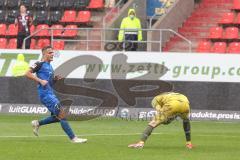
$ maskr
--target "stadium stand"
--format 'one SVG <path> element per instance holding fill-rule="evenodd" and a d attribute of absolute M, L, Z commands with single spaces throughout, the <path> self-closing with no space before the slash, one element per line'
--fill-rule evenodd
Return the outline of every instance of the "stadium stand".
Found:
<path fill-rule="evenodd" d="M 1 24 L 3 21 L 4 23 L 6 19 L 5 14 L 6 16 L 6 11 L 4 10 L 0 10 L 0 20 Z"/>
<path fill-rule="evenodd" d="M 15 37 L 17 34 L 18 30 L 16 25 L 14 24 L 10 24 L 8 27 L 8 28 L 6 32 L 6 36 L 8 36 Z"/>
<path fill-rule="evenodd" d="M 30 33 L 34 33 L 35 29 L 35 26 L 33 25 L 31 25 L 30 29 Z"/>
<path fill-rule="evenodd" d="M 48 16 L 48 12 L 44 10 L 40 10 L 42 11 L 36 11 L 36 13 L 34 17 L 34 23 L 37 24 L 42 24 L 47 23 L 48 25 L 49 21 Z"/>
<path fill-rule="evenodd" d="M 33 0 L 20 0 L 20 4 L 24 4 L 28 9 L 32 9 Z"/>
<path fill-rule="evenodd" d="M 62 19 L 61 18 L 60 22 L 68 23 L 71 22 L 69 23 L 74 22 L 75 22 L 76 17 L 76 13 L 77 14 L 75 10 L 68 10 L 64 11 L 64 13 Z"/>
<path fill-rule="evenodd" d="M 17 39 L 16 38 L 13 38 L 9 39 L 9 41 L 7 45 L 7 48 L 10 49 L 16 49 L 17 47 Z"/>
<path fill-rule="evenodd" d="M 74 4 L 74 0 L 61 0 L 60 3 L 60 7 L 66 9 L 73 9 Z"/>
<path fill-rule="evenodd" d="M 12 1 L 7 1 L 6 7 L 9 9 L 17 9 L 18 7 L 19 2 L 18 4 L 19 1 L 17 0 L 10 0 Z"/>
<path fill-rule="evenodd" d="M 86 8 L 89 4 L 89 0 L 75 0 L 74 4 L 74 8 L 78 10 L 81 10 Z"/>
<path fill-rule="evenodd" d="M 48 3 L 50 10 L 57 9 L 60 7 L 60 0 L 53 0 L 49 1 L 49 5 Z"/>
<path fill-rule="evenodd" d="M 240 13 L 238 13 L 236 18 L 235 21 L 235 22 L 237 25 L 240 24 Z"/>
<path fill-rule="evenodd" d="M 57 30 L 53 30 L 53 36 L 56 37 L 62 37 L 63 32 L 64 30 L 63 31 L 63 26 L 60 24 L 54 24 L 56 25 L 52 25 L 51 28 L 55 28 Z"/>
<path fill-rule="evenodd" d="M 220 21 L 220 24 L 229 24 L 234 23 L 235 16 L 233 12 L 225 12 L 227 13 L 223 13 L 223 15 Z"/>
<path fill-rule="evenodd" d="M 37 43 L 36 49 L 40 49 L 46 46 L 49 46 L 50 44 L 50 40 L 46 38 L 42 39 L 39 39 Z"/>
<path fill-rule="evenodd" d="M 5 4 L 5 0 L 1 0 L 0 3 L 0 8 L 4 8 Z"/>
<path fill-rule="evenodd" d="M 60 20 L 62 16 L 62 15 L 61 11 L 57 10 L 55 11 L 50 11 L 49 22 L 49 23 L 54 24 L 58 23 Z"/>
<path fill-rule="evenodd" d="M 92 9 L 99 9 L 104 8 L 104 4 L 103 0 L 91 0 L 88 6 L 87 7 L 87 8 Z"/>
<path fill-rule="evenodd" d="M 212 39 L 221 39 L 223 36 L 223 28 L 221 27 L 211 27 L 209 33 L 209 38 Z"/>
<path fill-rule="evenodd" d="M 7 27 L 6 24 L 0 24 L 0 36 L 5 36 L 6 34 Z"/>
<path fill-rule="evenodd" d="M 34 0 L 33 3 L 33 8 L 37 10 L 42 10 L 46 8 L 47 7 L 46 0 Z"/>
<path fill-rule="evenodd" d="M 240 10 L 240 1 L 238 0 L 233 0 L 233 5 L 232 9 L 236 10 Z"/>
<path fill-rule="evenodd" d="M 239 38 L 239 29 L 236 27 L 228 27 L 225 29 L 225 33 L 224 37 L 225 39 L 236 40 Z"/>
<path fill-rule="evenodd" d="M 213 45 L 212 50 L 211 48 L 211 52 L 216 53 L 225 53 L 227 48 L 227 44 L 224 42 L 215 42 Z"/>
<path fill-rule="evenodd" d="M 53 41 L 53 48 L 57 50 L 63 50 L 65 45 L 64 41 Z"/>
<path fill-rule="evenodd" d="M 77 36 L 77 30 L 73 30 L 71 29 L 76 29 L 77 27 L 77 25 L 68 25 L 64 28 L 69 28 L 69 30 L 67 30 L 65 29 L 63 33 L 63 37 L 69 38 L 73 38 Z"/>
<path fill-rule="evenodd" d="M 35 49 L 36 45 L 36 40 L 35 39 L 31 39 L 30 49 Z"/>
<path fill-rule="evenodd" d="M 41 37 L 46 37 L 50 36 L 49 31 L 50 30 L 46 30 L 50 28 L 49 27 L 47 24 L 39 24 L 39 26 L 38 24 L 36 28 L 37 32 L 38 30 L 42 30 L 40 31 L 36 34 L 36 36 Z"/>
<path fill-rule="evenodd" d="M 196 7 L 194 11 L 189 18 L 188 17 L 181 27 L 177 31 L 188 39 L 192 41 L 193 51 L 200 52 L 219 52 L 223 53 L 227 52 L 231 53 L 235 53 L 238 47 L 236 43 L 240 40 L 239 37 L 239 29 L 240 17 L 239 13 L 240 9 L 240 0 L 202 0 Z M 174 36 L 167 42 L 164 48 L 164 51 L 181 51 L 186 52 L 188 48 L 187 44 L 182 41 L 181 39 Z M 213 43 L 213 46 L 210 45 Z"/>
<path fill-rule="evenodd" d="M 40 29 L 43 29 L 33 37 L 32 36 L 31 49 L 36 49 L 40 47 L 50 43 L 46 39 L 50 39 L 50 33 L 47 29 L 51 27 L 57 28 L 60 30 L 54 30 L 52 35 L 56 38 L 62 38 L 60 39 L 69 38 L 77 38 L 79 35 L 77 30 L 68 30 L 65 28 L 76 28 L 84 26 L 93 27 L 95 25 L 98 27 L 102 25 L 102 19 L 105 15 L 104 6 L 104 0 L 0 0 L 0 37 L 6 39 L 1 39 L 1 41 L 7 42 L 0 46 L 3 48 L 16 48 L 14 41 L 17 35 L 17 28 L 14 24 L 15 18 L 17 16 L 20 4 L 24 4 L 28 10 L 28 14 L 32 15 L 34 20 L 30 30 L 31 30 L 31 34 L 35 32 Z M 54 42 L 55 48 L 63 48 L 69 45 L 61 42 Z M 81 35 L 82 39 L 85 35 Z"/>
<path fill-rule="evenodd" d="M 17 18 L 18 12 L 18 11 L 14 9 L 15 10 L 9 9 L 11 10 L 8 10 L 6 17 L 7 24 L 8 23 L 14 23 L 15 21 L 16 16 Z"/>
<path fill-rule="evenodd" d="M 201 41 L 201 43 L 200 41 L 197 49 L 197 52 L 209 53 L 211 50 L 211 44 L 212 46 L 211 42 L 207 41 Z"/>
<path fill-rule="evenodd" d="M 230 53 L 234 53 L 239 54 L 240 52 L 240 43 L 238 42 L 233 42 L 229 44 L 228 51 L 226 52 Z"/>
<path fill-rule="evenodd" d="M 7 47 L 7 39 L 5 38 L 0 38 L 0 49 L 3 49 Z"/>
<path fill-rule="evenodd" d="M 77 16 L 75 20 L 75 22 L 82 23 L 89 23 L 90 21 L 91 16 L 91 12 L 89 11 L 79 11 Z"/>

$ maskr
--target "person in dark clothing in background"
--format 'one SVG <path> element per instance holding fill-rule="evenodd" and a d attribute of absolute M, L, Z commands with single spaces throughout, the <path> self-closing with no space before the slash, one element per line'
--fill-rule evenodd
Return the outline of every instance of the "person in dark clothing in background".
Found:
<path fill-rule="evenodd" d="M 23 42 L 26 37 L 30 35 L 30 27 L 33 21 L 33 18 L 29 15 L 27 14 L 27 10 L 26 6 L 22 4 L 21 6 L 20 4 L 20 12 L 18 16 L 16 17 L 15 21 L 15 25 L 18 25 L 18 29 L 17 42 L 17 47 L 18 49 L 22 49 L 23 45 Z M 31 39 L 29 38 L 26 40 L 25 49 L 29 49 L 30 47 Z"/>

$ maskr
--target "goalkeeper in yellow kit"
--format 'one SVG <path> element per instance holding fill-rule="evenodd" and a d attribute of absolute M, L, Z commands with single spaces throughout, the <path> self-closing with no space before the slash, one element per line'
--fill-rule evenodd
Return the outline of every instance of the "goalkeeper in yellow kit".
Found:
<path fill-rule="evenodd" d="M 153 108 L 155 108 L 157 112 L 153 119 L 152 120 L 148 125 L 148 126 L 144 131 L 139 142 L 132 144 L 131 144 L 127 147 L 134 148 L 143 148 L 144 144 L 147 139 L 151 134 L 153 130 L 153 129 L 162 124 L 168 124 L 172 122 L 175 118 L 179 116 L 183 121 L 183 128 L 185 133 L 186 141 L 186 147 L 190 149 L 192 148 L 191 138 L 190 131 L 190 122 L 189 118 L 190 108 L 188 98 L 182 94 L 178 93 L 170 92 L 166 92 L 157 96 L 152 100 L 152 104 Z"/>

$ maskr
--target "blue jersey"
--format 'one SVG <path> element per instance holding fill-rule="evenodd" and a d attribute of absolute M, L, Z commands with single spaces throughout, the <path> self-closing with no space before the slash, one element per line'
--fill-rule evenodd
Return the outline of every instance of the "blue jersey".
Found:
<path fill-rule="evenodd" d="M 53 88 L 54 75 L 54 71 L 51 64 L 48 62 L 36 62 L 34 66 L 32 67 L 31 68 L 34 74 L 35 72 L 36 74 L 36 76 L 41 79 L 44 80 L 48 81 L 47 85 L 43 86 L 39 83 L 38 84 L 38 91 L 40 99 L 40 101 L 51 111 L 58 103 L 59 105 L 59 101 L 54 93 Z"/>

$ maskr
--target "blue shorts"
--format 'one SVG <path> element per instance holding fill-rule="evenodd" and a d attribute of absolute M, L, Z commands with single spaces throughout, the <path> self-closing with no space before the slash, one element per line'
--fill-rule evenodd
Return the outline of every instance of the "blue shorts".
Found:
<path fill-rule="evenodd" d="M 51 108 L 51 111 L 49 110 L 50 111 L 52 116 L 58 116 L 60 112 L 61 105 L 60 104 L 56 104 L 58 105 L 55 105 L 55 107 Z"/>
<path fill-rule="evenodd" d="M 40 100 L 42 103 L 43 104 L 46 106 L 51 113 L 51 115 L 57 116 L 59 115 L 61 106 L 59 101 L 55 95 L 53 94 L 51 95 L 47 95 L 43 97 L 40 97 Z"/>

